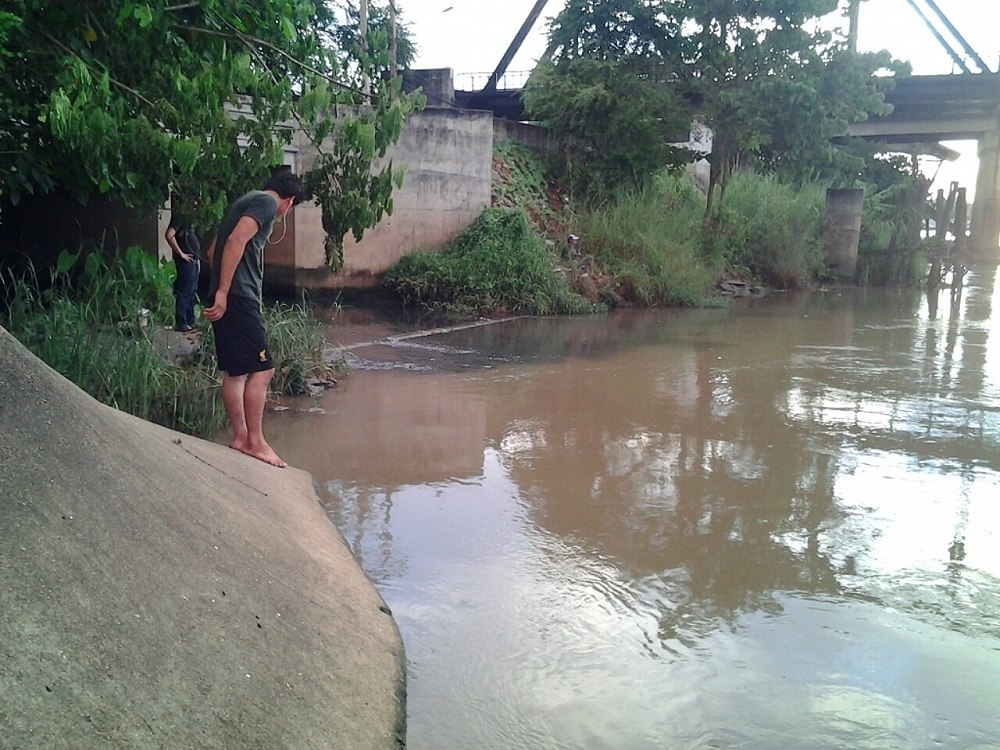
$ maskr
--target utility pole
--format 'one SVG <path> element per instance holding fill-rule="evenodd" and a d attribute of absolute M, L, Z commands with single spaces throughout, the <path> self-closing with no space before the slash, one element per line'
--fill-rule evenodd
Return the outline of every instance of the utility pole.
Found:
<path fill-rule="evenodd" d="M 397 58 L 398 54 L 398 36 L 396 19 L 397 11 L 395 4 L 395 0 L 388 0 L 389 11 L 390 37 L 390 78 L 395 78 L 397 74 L 398 70 Z"/>
<path fill-rule="evenodd" d="M 368 46 L 368 0 L 360 0 L 359 5 L 359 32 L 361 44 L 362 55 L 367 58 Z M 370 93 L 370 81 L 368 76 L 366 67 L 367 63 L 362 64 L 362 89 L 363 93 L 367 98 Z"/>
<path fill-rule="evenodd" d="M 851 0 L 847 12 L 849 20 L 848 45 L 849 52 L 857 53 L 858 31 L 860 0 Z"/>

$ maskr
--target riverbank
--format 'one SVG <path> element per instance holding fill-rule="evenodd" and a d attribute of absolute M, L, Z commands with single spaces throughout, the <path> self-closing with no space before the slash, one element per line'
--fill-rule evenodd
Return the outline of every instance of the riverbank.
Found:
<path fill-rule="evenodd" d="M 0 330 L 0 356 L 6 364 L 0 376 L 0 483 L 4 500 L 0 517 L 0 557 L 12 563 L 0 567 L 0 691 L 4 696 L 0 733 L 8 747 L 367 748 L 385 750 L 404 746 L 405 673 L 402 643 L 392 615 L 319 505 L 310 475 L 295 469 L 279 470 L 222 446 L 165 429 L 98 403 L 35 358 L 5 331 Z"/>

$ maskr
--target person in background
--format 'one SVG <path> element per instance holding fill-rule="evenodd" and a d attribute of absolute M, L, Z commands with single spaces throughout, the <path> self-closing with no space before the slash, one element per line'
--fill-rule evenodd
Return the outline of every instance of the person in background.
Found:
<path fill-rule="evenodd" d="M 287 466 L 264 439 L 262 421 L 269 386 L 274 370 L 262 316 L 263 251 L 277 217 L 283 218 L 306 196 L 302 181 L 287 168 L 273 174 L 263 190 L 251 191 L 240 198 L 229 208 L 208 251 L 212 269 L 207 306 L 202 313 L 213 325 L 219 369 L 223 372 L 222 397 L 232 431 L 230 447 L 277 467 Z"/>
<path fill-rule="evenodd" d="M 172 208 L 170 221 L 164 236 L 172 251 L 177 273 L 174 284 L 175 306 L 175 321 L 174 330 L 183 333 L 193 332 L 195 323 L 194 304 L 197 291 L 200 269 L 200 245 L 197 235 L 180 208 L 180 204 L 175 201 L 176 205 Z"/>
<path fill-rule="evenodd" d="M 571 261 L 576 260 L 580 257 L 579 238 L 576 234 L 568 234 L 563 251 L 563 258 Z"/>

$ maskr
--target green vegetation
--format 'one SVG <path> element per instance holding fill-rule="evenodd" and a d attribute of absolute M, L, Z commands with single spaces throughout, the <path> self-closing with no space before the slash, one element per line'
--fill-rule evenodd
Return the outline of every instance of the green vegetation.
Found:
<path fill-rule="evenodd" d="M 422 105 L 422 95 L 403 94 L 396 68 L 405 66 L 413 46 L 397 44 L 397 60 L 391 61 L 385 10 L 374 10 L 368 36 L 362 40 L 355 25 L 338 23 L 338 8 L 318 0 L 208 0 L 201 2 L 110 0 L 98 4 L 19 0 L 0 13 L 0 201 L 16 204 L 24 197 L 63 190 L 85 203 L 96 193 L 144 213 L 158 209 L 172 193 L 186 205 L 195 226 L 215 226 L 228 204 L 248 189 L 261 186 L 294 134 L 288 123 L 292 120 L 320 154 L 307 177 L 322 211 L 328 262 L 335 270 L 342 262 L 342 240 L 348 231 L 358 237 L 392 209 L 391 190 L 402 174 L 390 161 L 373 170 L 373 163 L 398 138 L 405 114 Z"/>
<path fill-rule="evenodd" d="M 275 366 L 275 372 L 269 388 L 274 394 L 301 395 L 307 392 L 307 381 L 311 378 L 327 382 L 332 381 L 335 375 L 346 370 L 346 363 L 328 345 L 326 325 L 319 320 L 304 295 L 301 303 L 291 305 L 280 303 L 265 305 L 263 318 Z M 203 345 L 214 351 L 214 342 L 211 338 L 211 327 L 205 326 L 206 336 Z"/>
<path fill-rule="evenodd" d="M 471 315 L 499 312 L 536 314 L 589 313 L 594 307 L 586 300 L 572 292 L 564 276 L 557 273 L 542 239 L 532 228 L 522 210 L 488 209 L 441 253 L 415 253 L 404 256 L 384 277 L 383 283 L 407 304 L 417 304 L 434 311 Z"/>
<path fill-rule="evenodd" d="M 526 212 L 533 227 L 544 235 L 561 235 L 568 217 L 569 202 L 560 185 L 549 176 L 545 160 L 533 150 L 515 141 L 509 140 L 498 140 L 494 142 L 493 165 L 493 177 L 491 183 L 491 205 L 495 208 L 520 208 Z"/>
<path fill-rule="evenodd" d="M 821 227 L 824 187 L 812 184 L 797 190 L 772 176 L 761 176 L 749 170 L 735 172 L 729 187 L 730 195 L 711 242 L 702 230 L 704 195 L 689 177 L 664 171 L 643 187 L 620 191 L 614 199 L 588 208 L 576 208 L 548 226 L 536 208 L 533 228 L 522 211 L 489 209 L 442 253 L 405 255 L 385 276 L 384 284 L 407 304 L 418 304 L 428 309 L 466 315 L 499 312 L 545 314 L 594 311 L 611 306 L 701 306 L 719 303 L 713 296 L 713 282 L 724 277 L 765 283 L 778 288 L 802 288 L 823 277 Z M 494 200 L 536 207 L 543 205 L 549 183 L 538 170 L 539 157 L 522 148 L 507 145 L 496 151 L 495 160 L 502 162 L 513 153 L 518 161 L 511 167 L 494 173 Z M 546 249 L 542 234 L 550 226 L 562 227 L 572 217 L 572 231 L 582 236 L 581 259 L 566 259 Z M 550 239 L 561 251 L 562 235 Z"/>
<path fill-rule="evenodd" d="M 689 122 L 677 98 L 676 88 L 664 85 L 645 65 L 599 59 L 574 58 L 558 63 L 541 61 L 530 78 L 524 94 L 525 106 L 531 117 L 564 137 L 566 146 L 562 178 L 575 193 L 584 194 L 643 185 L 656 172 L 668 164 L 680 164 L 686 157 L 670 142 L 686 140 Z"/>
<path fill-rule="evenodd" d="M 906 74 L 906 67 L 885 53 L 859 54 L 815 20 L 837 10 L 837 0 L 767 0 L 751 3 L 719 3 L 711 0 L 569 0 L 550 26 L 550 59 L 536 68 L 523 93 L 528 115 L 557 133 L 563 144 L 563 157 L 549 167 L 575 198 L 573 226 L 595 264 L 570 276 L 575 289 L 616 304 L 703 304 L 712 281 L 727 276 L 780 288 L 802 288 L 827 276 L 822 257 L 821 223 L 827 187 L 864 187 L 866 195 L 859 279 L 881 283 L 913 282 L 917 274 L 915 218 L 924 186 L 900 160 L 877 158 L 872 146 L 842 137 L 849 123 L 886 111 L 884 96 L 893 79 L 873 76 L 877 70 Z M 676 175 L 683 155 L 668 143 L 683 140 L 692 120 L 708 126 L 713 133 L 708 186 L 701 192 Z"/>
<path fill-rule="evenodd" d="M 573 139 L 572 150 L 582 163 L 574 173 L 588 175 L 589 199 L 623 185 L 641 185 L 677 159 L 667 148 L 669 141 L 685 141 L 689 124 L 695 119 L 712 129 L 711 174 L 704 202 L 704 223 L 708 232 L 720 229 L 723 197 L 737 164 L 756 159 L 772 170 L 795 176 L 841 169 L 840 147 L 830 137 L 846 132 L 847 123 L 885 110 L 884 93 L 891 79 L 874 77 L 873 72 L 896 65 L 887 53 L 861 54 L 849 51 L 844 40 L 829 33 L 816 20 L 837 10 L 837 0 L 765 0 L 749 3 L 722 3 L 714 0 L 570 0 L 552 22 L 549 40 L 552 62 L 539 66 L 527 84 L 524 99 L 529 116 Z"/>
<path fill-rule="evenodd" d="M 813 185 L 797 191 L 772 177 L 763 177 L 749 171 L 738 171 L 733 177 L 725 210 L 721 215 L 719 230 L 709 244 L 700 230 L 704 197 L 689 178 L 664 172 L 650 185 L 586 213 L 581 225 L 587 252 L 594 255 L 597 265 L 616 278 L 620 294 L 626 301 L 648 305 L 706 305 L 713 281 L 724 276 L 763 282 L 781 288 L 805 287 L 823 272 L 820 233 L 823 190 Z"/>
<path fill-rule="evenodd" d="M 858 280 L 865 284 L 888 285 L 905 285 L 917 283 L 926 264 L 925 242 L 919 238 L 930 180 L 920 175 L 908 158 L 897 157 L 871 159 L 863 176 L 865 193 L 858 262 Z"/>
<path fill-rule="evenodd" d="M 48 279 L 39 278 L 33 270 L 19 275 L 9 270 L 0 277 L 0 297 L 6 302 L 0 310 L 0 323 L 43 361 L 103 403 L 170 428 L 206 437 L 224 425 L 225 417 L 217 390 L 221 380 L 214 361 L 214 347 L 209 326 L 202 324 L 200 345 L 186 362 L 176 362 L 169 359 L 157 334 L 173 316 L 172 264 L 163 265 L 138 248 L 131 248 L 111 265 L 100 253 L 74 254 L 63 252 Z M 305 307 L 282 307 L 268 311 L 266 317 L 277 372 L 271 388 L 288 392 L 302 392 L 305 374 L 329 374 L 323 359 L 325 336 Z"/>
<path fill-rule="evenodd" d="M 809 184 L 797 189 L 773 176 L 762 176 L 748 170 L 739 170 L 733 173 L 728 189 L 726 204 L 721 209 L 717 233 L 711 240 L 712 253 L 717 254 L 729 274 L 760 281 L 769 286 L 784 289 L 806 287 L 825 274 L 822 253 L 821 225 L 825 199 L 825 186 Z"/>
<path fill-rule="evenodd" d="M 583 238 L 582 252 L 593 256 L 597 267 L 611 276 L 615 293 L 623 303 L 657 306 L 662 305 L 695 306 L 705 304 L 709 296 L 711 283 L 716 271 L 701 252 L 700 220 L 704 197 L 686 177 L 661 173 L 652 184 L 623 194 L 616 200 L 582 213 L 579 233 Z"/>

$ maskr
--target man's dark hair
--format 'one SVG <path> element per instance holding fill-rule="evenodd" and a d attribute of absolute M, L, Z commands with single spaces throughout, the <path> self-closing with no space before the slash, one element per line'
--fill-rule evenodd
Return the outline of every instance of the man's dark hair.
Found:
<path fill-rule="evenodd" d="M 293 205 L 298 205 L 309 196 L 302 181 L 299 177 L 292 173 L 290 169 L 285 168 L 277 171 L 272 175 L 265 186 L 265 190 L 271 190 L 278 194 L 281 198 L 286 198 L 290 197 L 294 198 Z"/>

